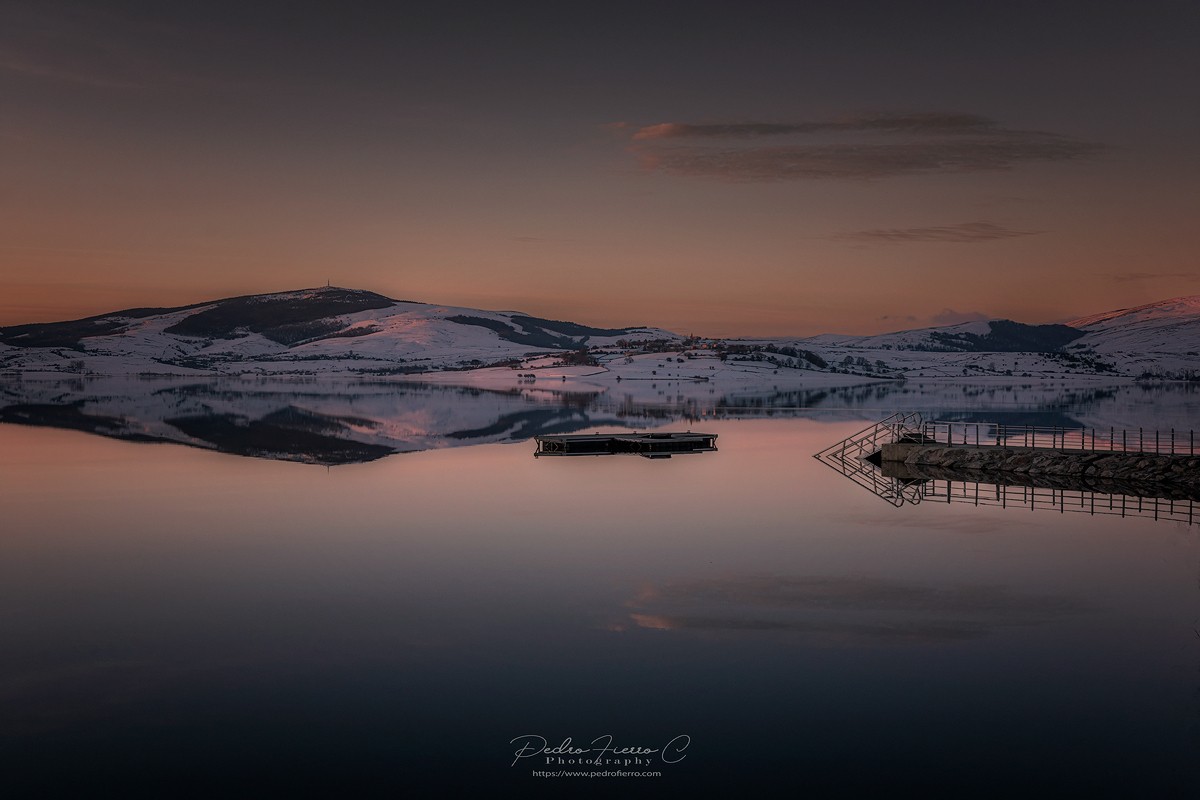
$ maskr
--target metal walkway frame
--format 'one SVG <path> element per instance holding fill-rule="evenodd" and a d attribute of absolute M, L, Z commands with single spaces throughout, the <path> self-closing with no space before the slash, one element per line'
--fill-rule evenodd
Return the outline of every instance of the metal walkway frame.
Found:
<path fill-rule="evenodd" d="M 872 493 L 897 507 L 901 506 L 906 502 L 915 503 L 920 501 L 920 487 L 917 482 L 909 482 L 883 476 L 880 470 L 867 459 L 881 451 L 884 445 L 896 442 L 909 437 L 923 437 L 924 424 L 921 415 L 915 411 L 894 414 L 867 428 L 815 454 L 813 458 L 849 478 Z"/>

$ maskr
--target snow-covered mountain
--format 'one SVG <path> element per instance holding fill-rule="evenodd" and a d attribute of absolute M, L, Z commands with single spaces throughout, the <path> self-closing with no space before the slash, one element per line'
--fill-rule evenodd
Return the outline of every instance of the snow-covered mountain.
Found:
<path fill-rule="evenodd" d="M 814 337 L 808 341 L 830 345 L 851 346 L 864 349 L 895 350 L 919 350 L 939 352 L 1024 352 L 1055 351 L 1084 334 L 1080 331 L 1065 325 L 1029 325 L 1008 320 L 973 321 L 946 326 L 910 330 L 865 337 L 843 336 L 827 334 Z"/>
<path fill-rule="evenodd" d="M 487 311 L 396 300 L 368 291 L 323 287 L 307 290 L 232 298 L 191 306 L 163 309 L 131 309 L 74 321 L 0 328 L 0 368 L 24 372 L 41 370 L 120 374 L 156 373 L 309 374 L 327 373 L 392 374 L 477 367 L 518 360 L 531 354 L 569 351 L 584 347 L 675 336 L 668 331 L 639 327 L 607 329 L 538 318 L 516 312 Z"/>
<path fill-rule="evenodd" d="M 1127 309 L 1122 309 L 1072 320 L 1067 324 L 1086 333 L 1076 344 L 1109 360 L 1121 363 L 1130 371 L 1163 371 L 1200 370 L 1200 294 L 1166 300 Z"/>
<path fill-rule="evenodd" d="M 169 309 L 132 309 L 74 321 L 0 328 L 0 372 L 10 373 L 288 375 L 384 376 L 472 369 L 473 380 L 498 381 L 486 367 L 505 367 L 502 383 L 521 378 L 509 369 L 545 369 L 573 351 L 590 348 L 587 358 L 564 361 L 594 367 L 592 384 L 644 380 L 659 395 L 663 377 L 712 383 L 713 391 L 765 381 L 777 389 L 813 381 L 815 372 L 849 373 L 873 379 L 995 377 L 1043 378 L 1065 376 L 1200 378 L 1200 295 L 1083 317 L 1066 324 L 1030 325 L 1008 320 L 977 321 L 870 336 L 824 335 L 800 339 L 687 340 L 667 330 L 646 327 L 599 328 L 508 311 L 488 311 L 396 300 L 368 291 L 325 287 L 283 293 L 240 297 Z"/>
<path fill-rule="evenodd" d="M 929 377 L 952 376 L 1083 374 L 1135 377 L 1152 374 L 1170 377 L 1200 376 L 1200 295 L 1170 299 L 1129 309 L 1106 312 L 1054 325 L 1029 325 L 1008 320 L 973 321 L 950 326 L 923 328 L 870 336 L 822 335 L 794 341 L 794 345 L 819 352 L 831 363 L 843 363 L 847 357 L 856 364 L 882 362 L 893 372 Z"/>

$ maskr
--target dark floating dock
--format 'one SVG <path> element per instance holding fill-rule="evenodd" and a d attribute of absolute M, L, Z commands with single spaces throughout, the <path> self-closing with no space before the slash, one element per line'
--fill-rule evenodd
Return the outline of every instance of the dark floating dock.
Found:
<path fill-rule="evenodd" d="M 548 456 L 568 456 L 634 454 L 649 458 L 669 458 L 673 455 L 716 451 L 716 434 L 681 432 L 602 434 L 573 434 L 536 436 L 535 457 Z"/>

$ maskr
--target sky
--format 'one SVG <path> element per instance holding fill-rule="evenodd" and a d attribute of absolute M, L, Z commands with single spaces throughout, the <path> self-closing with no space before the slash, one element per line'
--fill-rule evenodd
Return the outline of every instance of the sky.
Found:
<path fill-rule="evenodd" d="M 1200 4 L 1193 2 L 857 2 L 355 3 L 76 3 L 0 0 L 0 325 L 73 318 L 132 306 L 171 306 L 236 295 L 333 285 L 372 290 L 399 299 L 527 313 L 603 326 L 651 325 L 708 336 L 870 333 L 999 316 L 1038 324 L 1200 292 L 1200 80 Z"/>

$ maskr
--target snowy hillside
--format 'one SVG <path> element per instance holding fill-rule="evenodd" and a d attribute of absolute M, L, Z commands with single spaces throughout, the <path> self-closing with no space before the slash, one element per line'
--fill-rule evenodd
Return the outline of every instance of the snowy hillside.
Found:
<path fill-rule="evenodd" d="M 22 371 L 70 371 L 103 374 L 183 374 L 199 372 L 229 374 L 403 374 L 433 370 L 470 368 L 518 360 L 532 354 L 569 351 L 583 346 L 614 345 L 621 339 L 636 341 L 674 336 L 669 332 L 647 328 L 604 329 L 533 317 L 515 312 L 496 312 L 393 300 L 371 292 L 331 287 L 227 299 L 206 304 L 170 309 L 134 309 L 76 321 L 0 328 L 0 369 Z"/>
<path fill-rule="evenodd" d="M 917 377 L 981 377 L 996 376 L 1045 377 L 1064 374 L 1135 377 L 1148 376 L 1181 377 L 1200 373 L 1200 295 L 1167 300 L 1130 309 L 1107 312 L 1070 321 L 1064 325 L 1027 325 L 1006 320 L 976 321 L 951 326 L 916 329 L 872 336 L 821 335 L 788 343 L 820 352 L 831 363 L 860 368 L 870 365 L 878 371 Z"/>
<path fill-rule="evenodd" d="M 1029 325 L 1008 320 L 966 322 L 948 326 L 910 330 L 867 337 L 854 337 L 827 335 L 815 337 L 809 341 L 867 349 L 890 350 L 921 350 L 943 352 L 1047 352 L 1056 350 L 1083 335 L 1080 331 L 1065 325 Z"/>
<path fill-rule="evenodd" d="M 0 328 L 0 374 L 66 373 L 98 375 L 426 376 L 493 387 L 529 380 L 550 378 L 547 367 L 578 367 L 555 375 L 558 380 L 583 378 L 607 391 L 622 379 L 633 393 L 662 396 L 676 388 L 663 380 L 706 383 L 713 393 L 769 387 L 780 390 L 811 385 L 825 372 L 875 381 L 908 378 L 1053 378 L 1068 375 L 1102 379 L 1147 377 L 1200 378 L 1200 296 L 1180 298 L 1076 319 L 1069 324 L 1030 325 L 1009 320 L 977 321 L 870 336 L 823 335 L 801 339 L 688 339 L 655 327 L 601 328 L 504 311 L 488 311 L 395 300 L 368 291 L 324 287 L 299 291 L 233 298 L 178 308 L 127 310 L 80 320 Z"/>
<path fill-rule="evenodd" d="M 1133 308 L 1113 311 L 1073 320 L 1067 324 L 1086 333 L 1076 344 L 1124 366 L 1132 372 L 1200 370 L 1200 295 L 1166 300 Z"/>

